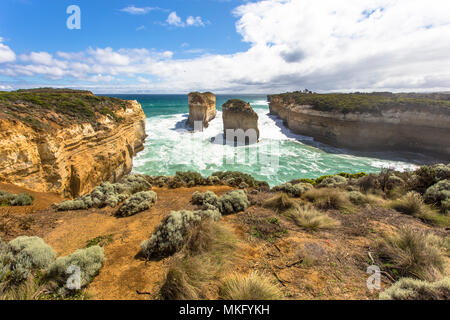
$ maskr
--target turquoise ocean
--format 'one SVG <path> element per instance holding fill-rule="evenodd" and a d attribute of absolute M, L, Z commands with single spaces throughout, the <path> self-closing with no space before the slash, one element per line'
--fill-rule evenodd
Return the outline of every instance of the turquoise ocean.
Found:
<path fill-rule="evenodd" d="M 284 127 L 281 120 L 269 114 L 269 108 L 266 95 L 217 95 L 217 116 L 203 132 L 192 133 L 185 125 L 189 111 L 187 95 L 113 95 L 126 100 L 137 100 L 142 106 L 147 118 L 146 123 L 147 138 L 144 151 L 140 152 L 134 160 L 134 172 L 152 175 L 172 175 L 179 171 L 195 171 L 207 176 L 216 171 L 239 171 L 247 173 L 260 180 L 266 181 L 272 186 L 298 178 L 315 178 L 323 175 L 344 172 L 355 173 L 360 172 L 375 173 L 384 168 L 393 168 L 399 170 L 414 170 L 423 160 L 420 155 L 387 153 L 364 153 L 335 148 L 315 142 L 313 138 L 294 134 Z M 221 106 L 229 99 L 236 98 L 249 102 L 259 117 L 260 142 L 254 145 L 237 147 L 217 143 L 223 132 Z"/>

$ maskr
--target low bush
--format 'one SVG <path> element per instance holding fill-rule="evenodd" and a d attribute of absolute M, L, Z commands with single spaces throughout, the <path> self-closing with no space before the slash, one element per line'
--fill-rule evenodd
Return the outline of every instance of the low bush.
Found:
<path fill-rule="evenodd" d="M 28 194 L 24 193 L 18 194 L 19 195 L 12 194 L 8 192 L 2 191 L 0 191 L 0 206 L 28 206 L 32 204 L 34 200 L 34 197 Z"/>
<path fill-rule="evenodd" d="M 424 194 L 428 188 L 443 180 L 447 180 L 450 179 L 450 165 L 439 164 L 431 166 L 425 166 L 421 167 L 413 173 L 411 177 L 408 182 L 408 187 L 412 190 Z"/>
<path fill-rule="evenodd" d="M 268 182 L 255 180 L 252 176 L 241 172 L 231 171 L 228 171 L 224 172 L 216 172 L 211 175 L 219 178 L 225 184 L 232 187 L 238 187 L 243 183 L 244 183 L 249 187 L 268 187 L 267 183 Z"/>
<path fill-rule="evenodd" d="M 321 229 L 328 229 L 337 227 L 339 224 L 339 222 L 331 218 L 325 214 L 321 212 L 316 209 L 311 205 L 307 205 L 299 207 L 295 210 L 291 210 L 286 213 L 285 216 L 293 220 L 296 225 L 307 230 L 314 231 Z"/>
<path fill-rule="evenodd" d="M 351 191 L 347 193 L 347 196 L 350 201 L 351 202 L 355 205 L 363 205 L 369 203 L 367 196 L 358 191 Z"/>
<path fill-rule="evenodd" d="M 314 188 L 312 184 L 306 183 L 299 183 L 295 184 L 287 183 L 279 186 L 274 187 L 273 190 L 277 192 L 281 191 L 293 197 L 300 197 L 306 192 Z"/>
<path fill-rule="evenodd" d="M 28 259 L 33 268 L 43 269 L 47 267 L 51 263 L 55 260 L 56 254 L 52 247 L 46 244 L 43 239 L 37 237 L 33 237 L 21 236 L 16 238 L 8 243 L 9 248 L 13 254 L 20 258 Z"/>
<path fill-rule="evenodd" d="M 448 180 L 443 180 L 428 188 L 424 196 L 426 203 L 432 203 L 438 205 L 443 213 L 448 213 L 448 203 L 450 200 L 450 180 L 446 179 Z"/>
<path fill-rule="evenodd" d="M 243 223 L 247 225 L 249 229 L 251 236 L 270 242 L 273 242 L 277 239 L 282 237 L 288 233 L 287 229 L 281 222 L 278 218 L 274 217 L 258 215 L 248 213 L 241 218 Z"/>
<path fill-rule="evenodd" d="M 186 243 L 190 230 L 198 226 L 203 219 L 210 219 L 217 222 L 221 217 L 220 211 L 215 210 L 191 211 L 183 210 L 181 211 L 172 211 L 157 227 L 150 238 L 141 244 L 141 249 L 144 256 L 148 258 L 157 257 L 165 257 L 173 254 L 181 250 Z"/>
<path fill-rule="evenodd" d="M 7 244 L 0 240 L 0 295 L 13 292 L 18 291 L 18 287 L 22 285 L 32 274 L 46 267 L 55 260 L 55 253 L 53 249 L 44 242 L 41 238 L 35 237 L 28 237 L 22 236 L 11 241 Z"/>
<path fill-rule="evenodd" d="M 138 213 L 149 209 L 153 206 L 157 199 L 157 194 L 152 191 L 143 191 L 135 194 L 128 198 L 119 209 L 116 214 L 117 216 L 126 217 L 134 215 Z"/>
<path fill-rule="evenodd" d="M 396 282 L 389 288 L 380 294 L 379 298 L 382 300 L 450 300 L 450 277 L 448 277 L 436 282 L 431 282 L 408 278 L 403 278 Z"/>
<path fill-rule="evenodd" d="M 347 180 L 346 178 L 338 175 L 334 176 L 332 176 L 324 178 L 322 181 L 318 182 L 318 185 L 316 185 L 320 188 L 331 188 L 344 187 L 346 186 L 348 181 Z"/>
<path fill-rule="evenodd" d="M 224 195 L 220 198 L 221 207 L 220 208 L 220 212 L 225 215 L 230 214 L 236 213 L 244 211 L 248 208 L 250 204 L 246 192 L 243 190 L 235 190 L 230 192 L 229 192 Z"/>
<path fill-rule="evenodd" d="M 65 285 L 71 274 L 68 271 L 69 267 L 76 266 L 80 269 L 81 275 L 80 274 L 81 287 L 84 287 L 91 283 L 102 267 L 105 259 L 103 247 L 98 246 L 94 246 L 87 248 L 78 250 L 67 256 L 56 259 L 49 267 L 47 273 L 47 278 L 54 280 L 61 285 Z"/>
<path fill-rule="evenodd" d="M 410 228 L 402 228 L 396 236 L 387 236 L 377 244 L 379 258 L 381 259 L 385 266 L 394 276 L 405 277 L 412 277 L 423 280 L 432 281 L 437 279 L 444 271 L 445 261 L 441 242 L 435 236 L 427 234 L 423 231 L 414 230 Z"/>
<path fill-rule="evenodd" d="M 251 300 L 255 301 L 266 300 L 279 300 L 283 299 L 283 295 L 278 287 L 267 277 L 256 272 L 255 272 L 253 272 L 247 275 L 237 274 L 230 276 L 224 280 L 220 289 L 220 298 L 224 300 Z"/>
<path fill-rule="evenodd" d="M 73 200 L 67 200 L 55 205 L 55 208 L 59 211 L 82 210 L 94 207 L 97 208 L 103 208 L 107 206 L 114 208 L 132 195 L 139 192 L 149 190 L 152 186 L 144 175 L 132 174 L 124 178 L 118 183 L 105 182 L 98 186 L 89 194 Z"/>
<path fill-rule="evenodd" d="M 176 172 L 175 176 L 171 177 L 171 178 L 168 183 L 169 187 L 173 189 L 183 187 L 193 187 L 199 185 L 203 185 L 205 184 L 205 180 L 202 176 L 202 175 L 196 172 L 190 171 L 186 171 L 188 172 Z"/>
<path fill-rule="evenodd" d="M 192 203 L 203 206 L 203 209 L 216 209 L 220 211 L 220 213 L 225 215 L 239 212 L 244 211 L 249 207 L 250 203 L 247 196 L 246 192 L 243 190 L 235 190 L 227 193 L 220 198 L 212 192 L 208 191 L 204 193 L 195 192 L 192 197 Z"/>

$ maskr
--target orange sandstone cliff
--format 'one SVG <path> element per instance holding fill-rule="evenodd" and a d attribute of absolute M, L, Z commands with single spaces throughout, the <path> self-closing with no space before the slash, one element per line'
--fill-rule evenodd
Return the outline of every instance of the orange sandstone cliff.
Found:
<path fill-rule="evenodd" d="M 116 181 L 131 171 L 133 158 L 137 152 L 142 151 L 145 138 L 145 116 L 140 104 L 136 101 L 126 101 L 114 98 L 98 97 L 89 92 L 68 90 L 41 89 L 37 90 L 21 90 L 9 93 L 0 92 L 0 181 L 11 183 L 34 191 L 45 192 L 55 192 L 66 197 L 75 197 L 89 192 L 103 181 Z"/>

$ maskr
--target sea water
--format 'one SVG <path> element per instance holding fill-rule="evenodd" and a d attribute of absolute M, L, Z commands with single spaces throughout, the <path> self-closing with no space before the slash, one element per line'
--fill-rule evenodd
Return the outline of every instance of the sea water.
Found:
<path fill-rule="evenodd" d="M 152 175 L 172 175 L 179 171 L 195 171 L 207 176 L 217 171 L 239 171 L 247 173 L 260 180 L 266 181 L 272 186 L 299 178 L 316 178 L 320 176 L 344 172 L 355 173 L 360 172 L 375 173 L 384 168 L 393 168 L 399 170 L 414 170 L 423 160 L 420 155 L 387 153 L 364 153 L 335 148 L 316 142 L 313 138 L 295 134 L 285 127 L 282 120 L 270 114 L 266 95 L 217 95 L 217 116 L 203 132 L 193 132 L 185 124 L 189 111 L 187 95 L 113 95 L 122 99 L 136 100 L 141 104 L 146 115 L 146 131 L 148 136 L 145 142 L 145 149 L 134 158 L 134 172 Z M 258 123 L 260 134 L 260 142 L 253 145 L 236 147 L 219 143 L 223 130 L 221 106 L 229 99 L 237 99 L 249 102 L 259 117 Z"/>

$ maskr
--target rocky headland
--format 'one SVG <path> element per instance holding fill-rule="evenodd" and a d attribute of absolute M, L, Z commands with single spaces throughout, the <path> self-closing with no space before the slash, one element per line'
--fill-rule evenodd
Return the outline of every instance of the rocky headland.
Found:
<path fill-rule="evenodd" d="M 450 95 L 416 94 L 392 94 L 388 93 L 368 94 L 319 94 L 295 92 L 268 96 L 271 114 L 277 115 L 284 120 L 285 125 L 295 133 L 313 137 L 318 141 L 338 147 L 368 151 L 385 151 L 389 150 L 421 153 L 438 157 L 446 161 L 450 160 Z"/>
<path fill-rule="evenodd" d="M 259 141 L 258 117 L 257 113 L 253 110 L 250 104 L 238 99 L 232 99 L 234 100 L 229 100 L 222 106 L 223 116 L 223 121 L 224 133 L 226 140 L 234 140 L 237 134 L 236 130 L 242 129 L 247 138 L 254 141 L 249 141 L 253 143 Z M 233 130 L 233 135 L 227 135 L 227 130 Z"/>
<path fill-rule="evenodd" d="M 21 186 L 34 191 L 45 192 L 53 192 L 68 197 L 76 197 L 91 191 L 94 187 L 105 181 L 116 181 L 131 172 L 132 160 L 136 153 L 142 150 L 145 137 L 145 115 L 138 101 L 126 101 L 114 98 L 98 97 L 86 91 L 42 89 L 0 92 L 0 181 Z"/>
<path fill-rule="evenodd" d="M 216 108 L 216 98 L 214 94 L 210 92 L 202 93 L 197 92 L 193 92 L 188 95 L 189 112 L 188 125 L 194 128 L 194 123 L 197 121 L 202 122 L 203 127 L 206 128 L 209 126 L 209 122 L 215 118 L 217 113 Z"/>

